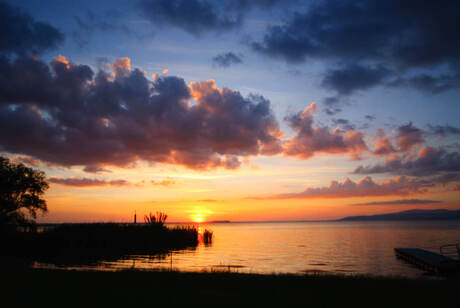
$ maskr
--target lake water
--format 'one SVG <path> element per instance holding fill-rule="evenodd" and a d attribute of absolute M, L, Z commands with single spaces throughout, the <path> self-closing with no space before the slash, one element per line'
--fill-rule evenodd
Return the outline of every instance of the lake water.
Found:
<path fill-rule="evenodd" d="M 141 269 L 173 269 L 182 271 L 225 270 L 247 273 L 295 273 L 318 272 L 380 275 L 389 276 L 395 275 L 415 278 L 424 276 L 426 273 L 395 257 L 393 249 L 397 247 L 413 247 L 438 252 L 441 245 L 460 242 L 460 221 L 420 221 L 418 222 L 288 222 L 266 223 L 228 223 L 201 225 L 201 229 L 207 228 L 214 232 L 213 242 L 210 246 L 201 243 L 194 249 L 175 251 L 167 255 L 157 256 L 136 255 L 112 262 L 101 262 L 96 265 L 89 266 L 69 267 L 79 269 L 113 270 L 130 268 Z M 53 267 L 52 264 L 35 263 L 35 267 Z"/>

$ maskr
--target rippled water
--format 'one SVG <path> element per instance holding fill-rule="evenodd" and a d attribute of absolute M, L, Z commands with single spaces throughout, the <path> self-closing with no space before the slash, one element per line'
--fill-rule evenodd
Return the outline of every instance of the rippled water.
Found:
<path fill-rule="evenodd" d="M 424 272 L 396 258 L 393 251 L 394 247 L 406 247 L 421 248 L 438 252 L 441 245 L 460 242 L 460 221 L 432 221 L 428 222 L 293 222 L 271 223 L 230 223 L 205 225 L 200 228 L 209 228 L 214 232 L 213 245 L 199 244 L 195 249 L 175 251 L 168 255 L 158 256 L 135 255 L 113 262 L 101 262 L 97 265 L 80 267 L 102 270 L 110 270 L 127 268 L 146 269 L 173 269 L 184 271 L 217 270 L 222 269 L 240 272 L 261 273 L 296 273 L 326 271 L 324 272 L 383 275 L 396 275 L 410 277 L 420 277 Z M 49 267 L 54 265 L 36 263 L 35 267 Z"/>

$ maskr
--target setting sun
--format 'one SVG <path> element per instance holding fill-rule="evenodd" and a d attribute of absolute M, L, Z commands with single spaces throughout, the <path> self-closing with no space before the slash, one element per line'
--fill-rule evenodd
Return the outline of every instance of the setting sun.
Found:
<path fill-rule="evenodd" d="M 200 208 L 196 208 L 190 211 L 190 216 L 189 216 L 192 222 L 199 223 L 205 222 L 208 215 L 212 214 L 212 211 L 206 208 L 204 208 L 198 207 Z"/>

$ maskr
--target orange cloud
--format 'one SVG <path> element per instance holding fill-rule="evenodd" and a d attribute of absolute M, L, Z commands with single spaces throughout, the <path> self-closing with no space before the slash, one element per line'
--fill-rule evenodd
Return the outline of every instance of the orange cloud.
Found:
<path fill-rule="evenodd" d="M 108 66 L 112 68 L 114 72 L 113 73 L 114 76 L 121 75 L 129 73 L 131 69 L 130 62 L 130 58 L 126 57 L 122 58 L 117 58 L 113 64 L 107 64 Z"/>
<path fill-rule="evenodd" d="M 377 133 L 378 138 L 375 142 L 375 148 L 373 152 L 374 154 L 379 155 L 386 155 L 396 153 L 396 151 L 393 146 L 389 136 L 385 135 L 383 130 L 381 128 Z"/>
<path fill-rule="evenodd" d="M 192 98 L 196 100 L 199 103 L 201 99 L 202 98 L 210 95 L 216 92 L 222 93 L 221 89 L 218 89 L 213 79 L 210 79 L 210 80 L 198 82 L 191 82 L 189 85 L 190 91 L 191 89 L 191 94 Z"/>

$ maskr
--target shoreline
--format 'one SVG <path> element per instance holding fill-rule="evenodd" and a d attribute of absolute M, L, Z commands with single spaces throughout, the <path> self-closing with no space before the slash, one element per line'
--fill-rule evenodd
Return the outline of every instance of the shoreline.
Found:
<path fill-rule="evenodd" d="M 456 296 L 458 289 L 459 277 L 440 280 L 436 279 L 411 279 L 399 277 L 379 277 L 360 275 L 355 276 L 322 274 L 250 274 L 221 271 L 207 272 L 152 271 L 140 270 L 106 271 L 90 271 L 50 269 L 10 268 L 1 267 L 0 272 L 8 283 L 5 294 L 14 295 L 19 304 L 46 304 L 75 305 L 100 304 L 104 306 L 126 304 L 173 304 L 208 303 L 217 304 L 222 303 L 239 304 L 243 303 L 268 304 L 277 303 L 285 305 L 303 303 L 325 306 L 334 306 L 347 303 L 360 306 L 410 306 L 419 305 L 424 306 L 446 304 L 458 306 L 460 302 L 460 297 Z"/>

